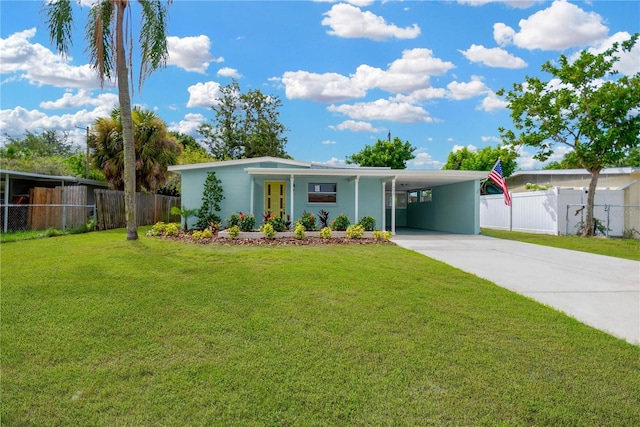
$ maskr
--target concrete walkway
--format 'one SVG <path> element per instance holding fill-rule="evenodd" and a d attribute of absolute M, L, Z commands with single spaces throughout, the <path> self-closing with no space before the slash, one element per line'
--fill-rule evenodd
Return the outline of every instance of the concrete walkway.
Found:
<path fill-rule="evenodd" d="M 500 286 L 529 297 L 559 310 L 584 323 L 634 344 L 640 344 L 640 262 L 538 245 L 481 236 L 400 230 L 392 239 L 397 245 L 415 251 L 491 281 Z"/>

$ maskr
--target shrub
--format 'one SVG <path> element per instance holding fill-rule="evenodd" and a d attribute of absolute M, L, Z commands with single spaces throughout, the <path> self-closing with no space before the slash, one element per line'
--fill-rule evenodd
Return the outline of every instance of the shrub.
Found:
<path fill-rule="evenodd" d="M 346 234 L 348 238 L 353 239 L 359 239 L 363 237 L 364 235 L 364 231 L 365 231 L 363 226 L 359 224 L 356 225 L 352 226 L 351 226 L 346 229 Z"/>
<path fill-rule="evenodd" d="M 228 229 L 228 235 L 232 238 L 236 238 L 239 236 L 240 232 L 240 228 L 238 225 L 234 225 Z"/>
<path fill-rule="evenodd" d="M 268 222 L 268 223 L 263 226 L 263 229 L 262 229 L 265 236 L 267 238 L 271 239 L 275 237 L 276 232 L 272 224 Z"/>
<path fill-rule="evenodd" d="M 179 225 L 175 223 L 169 223 L 168 225 L 167 223 L 164 232 L 165 236 L 178 236 L 179 234 Z"/>
<path fill-rule="evenodd" d="M 316 220 L 315 216 L 311 213 L 304 211 L 301 218 L 298 222 L 302 224 L 304 226 L 305 230 L 312 231 L 317 229 Z"/>
<path fill-rule="evenodd" d="M 331 229 L 330 227 L 323 227 L 320 231 L 319 236 L 320 238 L 325 239 L 330 239 L 332 234 Z"/>
<path fill-rule="evenodd" d="M 305 230 L 306 230 L 304 225 L 300 222 L 297 222 L 294 231 L 294 237 L 297 239 L 304 239 L 306 236 Z"/>
<path fill-rule="evenodd" d="M 255 230 L 255 222 L 256 224 L 255 217 L 251 214 L 247 214 L 240 212 L 238 213 L 232 213 L 231 217 L 227 221 L 227 227 L 238 226 L 242 232 L 247 232 Z"/>
<path fill-rule="evenodd" d="M 265 225 L 269 224 L 273 227 L 274 231 L 279 232 L 285 231 L 287 228 L 286 224 L 283 218 L 279 217 L 272 217 L 267 220 L 267 221 Z"/>
<path fill-rule="evenodd" d="M 328 223 L 329 216 L 329 212 L 328 212 L 323 209 L 318 212 L 318 220 L 319 218 L 321 228 L 325 228 L 329 227 L 329 221 Z"/>
<path fill-rule="evenodd" d="M 153 225 L 151 229 L 148 231 L 147 235 L 152 236 L 159 236 L 165 233 L 166 227 L 167 224 L 161 221 Z"/>
<path fill-rule="evenodd" d="M 197 229 L 205 229 L 210 222 L 220 222 L 222 218 L 216 213 L 220 211 L 220 203 L 224 198 L 222 185 L 220 180 L 216 176 L 215 171 L 208 172 L 208 173 L 205 181 L 201 206 L 197 213 L 198 220 L 196 224 Z"/>
<path fill-rule="evenodd" d="M 194 241 L 198 241 L 211 238 L 213 235 L 210 229 L 206 229 L 202 231 L 194 231 L 192 234 L 192 238 Z"/>
<path fill-rule="evenodd" d="M 231 214 L 230 218 L 227 218 L 226 220 L 227 224 L 227 228 L 230 228 L 234 226 L 239 226 L 240 224 L 240 215 L 234 212 L 234 213 Z"/>
<path fill-rule="evenodd" d="M 389 240 L 391 237 L 391 232 L 389 231 L 374 230 L 372 234 L 373 234 L 373 237 L 377 240 Z"/>
<path fill-rule="evenodd" d="M 372 231 L 375 229 L 376 221 L 373 217 L 369 216 L 366 216 L 361 218 L 358 222 L 359 225 L 362 225 L 365 231 Z"/>
<path fill-rule="evenodd" d="M 331 226 L 332 230 L 340 231 L 344 231 L 349 227 L 350 223 L 350 222 L 347 216 L 343 214 L 339 214 L 339 215 L 336 219 L 331 222 Z"/>

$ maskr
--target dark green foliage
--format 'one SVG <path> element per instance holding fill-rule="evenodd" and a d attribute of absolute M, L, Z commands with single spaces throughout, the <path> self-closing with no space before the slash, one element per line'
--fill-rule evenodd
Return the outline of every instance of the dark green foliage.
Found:
<path fill-rule="evenodd" d="M 442 169 L 449 170 L 458 170 L 491 171 L 497 160 L 500 159 L 504 176 L 507 177 L 511 176 L 517 167 L 517 161 L 516 163 L 517 154 L 513 148 L 506 146 L 500 146 L 494 147 L 488 146 L 476 151 L 472 151 L 465 147 L 449 154 L 446 162 Z"/>
<path fill-rule="evenodd" d="M 313 231 L 317 229 L 316 220 L 315 216 L 311 213 L 304 211 L 299 221 L 304 227 L 306 231 Z"/>
<path fill-rule="evenodd" d="M 376 223 L 375 219 L 370 216 L 366 216 L 361 218 L 357 223 L 363 227 L 365 231 L 372 231 L 375 229 Z"/>
<path fill-rule="evenodd" d="M 279 217 L 270 217 L 266 222 L 265 224 L 270 224 L 276 232 L 280 232 L 284 231 L 288 228 L 287 224 L 283 218 Z"/>
<path fill-rule="evenodd" d="M 347 216 L 343 214 L 339 214 L 339 215 L 336 219 L 331 222 L 331 229 L 333 230 L 340 231 L 344 231 L 349 227 L 350 223 L 350 221 Z"/>
<path fill-rule="evenodd" d="M 320 229 L 325 228 L 330 226 L 329 223 L 329 212 L 323 209 L 318 212 L 318 218 L 320 222 Z"/>
<path fill-rule="evenodd" d="M 200 229 L 204 229 L 208 227 L 210 223 L 220 223 L 221 219 L 217 213 L 221 209 L 220 204 L 224 197 L 221 182 L 216 176 L 215 172 L 211 171 L 207 175 L 205 182 L 202 200 L 202 204 L 197 214 L 198 220 L 195 226 Z"/>
<path fill-rule="evenodd" d="M 233 213 L 227 220 L 227 228 L 230 228 L 237 225 L 240 229 L 240 231 L 247 232 L 254 231 L 256 222 L 254 215 L 240 212 L 238 213 Z"/>
<path fill-rule="evenodd" d="M 406 162 L 416 157 L 413 153 L 416 149 L 408 141 L 404 142 L 399 138 L 395 136 L 393 142 L 379 139 L 373 146 L 366 145 L 360 152 L 346 157 L 346 164 L 356 164 L 363 167 L 389 167 L 393 169 L 406 169 Z"/>

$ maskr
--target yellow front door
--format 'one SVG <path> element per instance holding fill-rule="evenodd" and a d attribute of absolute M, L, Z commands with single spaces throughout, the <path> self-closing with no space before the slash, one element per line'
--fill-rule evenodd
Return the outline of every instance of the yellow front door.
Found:
<path fill-rule="evenodd" d="M 265 182 L 265 212 L 271 216 L 285 218 L 285 211 L 286 189 L 284 181 L 280 181 L 276 182 Z"/>

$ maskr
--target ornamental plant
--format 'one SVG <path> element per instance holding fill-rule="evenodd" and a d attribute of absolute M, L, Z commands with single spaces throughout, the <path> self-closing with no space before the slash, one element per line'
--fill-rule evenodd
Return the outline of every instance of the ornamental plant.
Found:
<path fill-rule="evenodd" d="M 162 235 L 165 231 L 166 227 L 166 223 L 165 223 L 161 221 L 153 225 L 152 227 L 147 233 L 148 236 L 158 236 Z"/>
<path fill-rule="evenodd" d="M 164 232 L 165 236 L 178 236 L 179 234 L 179 225 L 175 223 L 168 223 L 170 224 L 166 224 Z"/>
<path fill-rule="evenodd" d="M 376 221 L 373 217 L 369 216 L 366 216 L 361 218 L 358 222 L 359 225 L 362 225 L 365 231 L 372 231 L 375 229 Z"/>
<path fill-rule="evenodd" d="M 263 226 L 262 230 L 266 238 L 271 239 L 273 239 L 275 236 L 276 232 L 272 224 L 270 223 L 268 223 Z"/>
<path fill-rule="evenodd" d="M 341 213 L 336 219 L 331 222 L 331 226 L 332 230 L 340 231 L 344 231 L 350 226 L 350 222 L 347 216 Z"/>
<path fill-rule="evenodd" d="M 323 227 L 320 231 L 319 236 L 320 238 L 325 239 L 330 239 L 332 235 L 331 228 L 329 227 Z"/>
<path fill-rule="evenodd" d="M 208 239 L 212 237 L 213 235 L 210 229 L 209 230 L 208 228 L 201 231 L 195 230 L 192 234 L 192 239 L 195 241 L 200 241 L 204 239 Z"/>
<path fill-rule="evenodd" d="M 305 227 L 302 223 L 298 221 L 294 229 L 294 237 L 297 239 L 304 239 L 306 238 Z"/>
<path fill-rule="evenodd" d="M 228 235 L 232 238 L 236 238 L 239 236 L 240 232 L 240 228 L 238 225 L 234 225 L 228 229 Z"/>
<path fill-rule="evenodd" d="M 317 229 L 316 220 L 315 216 L 311 213 L 304 211 L 301 218 L 298 222 L 302 224 L 305 228 L 306 229 L 304 230 L 313 231 Z"/>
<path fill-rule="evenodd" d="M 355 224 L 357 225 L 349 226 L 346 230 L 346 234 L 349 239 L 359 239 L 363 237 L 364 237 L 364 231 L 365 231 L 363 226 L 359 224 Z"/>
<path fill-rule="evenodd" d="M 389 240 L 391 237 L 391 232 L 389 231 L 374 230 L 372 234 L 373 234 L 374 239 L 379 240 Z"/>
<path fill-rule="evenodd" d="M 320 227 L 323 228 L 329 227 L 329 212 L 323 209 L 318 212 L 318 218 L 320 222 Z"/>
<path fill-rule="evenodd" d="M 271 225 L 276 232 L 281 232 L 286 230 L 287 226 L 283 218 L 279 217 L 270 217 L 267 221 L 265 225 L 267 224 Z"/>
<path fill-rule="evenodd" d="M 235 226 L 239 226 L 240 224 L 240 215 L 237 213 L 233 212 L 230 217 L 226 219 L 227 224 L 227 228 L 229 228 Z"/>

